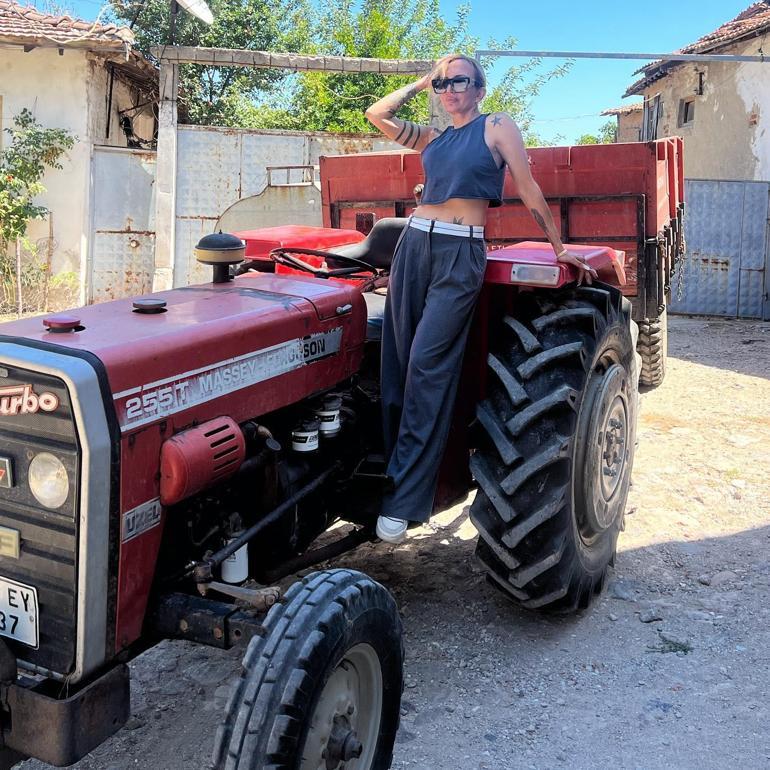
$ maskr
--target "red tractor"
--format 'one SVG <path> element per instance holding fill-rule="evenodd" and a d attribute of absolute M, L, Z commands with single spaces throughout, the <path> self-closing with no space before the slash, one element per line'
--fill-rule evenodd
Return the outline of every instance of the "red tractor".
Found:
<path fill-rule="evenodd" d="M 273 228 L 248 235 L 246 249 L 241 238 L 219 234 L 202 239 L 197 256 L 214 267 L 214 282 L 80 309 L 72 314 L 22 320 L 0 326 L 0 722 L 5 750 L 63 766 L 75 761 L 121 727 L 129 715 L 128 660 L 162 638 L 184 638 L 220 647 L 249 642 L 242 669 L 217 736 L 214 765 L 229 768 L 387 768 L 398 724 L 403 662 L 400 619 L 392 596 L 360 572 L 338 569 L 310 573 L 282 592 L 277 587 L 289 576 L 371 540 L 385 478 L 379 410 L 379 330 L 390 258 L 404 219 L 384 217 L 366 236 L 351 228 Z M 597 245 L 574 246 L 599 273 L 600 284 L 577 288 L 571 266 L 557 263 L 548 244 L 526 242 L 490 252 L 487 273 L 464 363 L 463 383 L 435 500 L 440 510 L 478 487 L 470 515 L 479 532 L 477 552 L 494 585 L 525 607 L 562 612 L 586 607 L 603 586 L 621 528 L 634 454 L 639 368 L 631 304 L 619 289 L 627 283 L 623 252 Z M 344 534 L 313 543 L 339 520 L 352 524 Z"/>

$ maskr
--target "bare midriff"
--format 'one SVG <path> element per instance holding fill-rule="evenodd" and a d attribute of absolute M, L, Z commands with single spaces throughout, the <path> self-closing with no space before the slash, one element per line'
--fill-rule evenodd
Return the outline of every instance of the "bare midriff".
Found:
<path fill-rule="evenodd" d="M 457 223 L 467 225 L 484 226 L 489 205 L 489 200 L 455 198 L 451 198 L 439 204 L 420 204 L 414 211 L 414 216 L 451 223 Z"/>

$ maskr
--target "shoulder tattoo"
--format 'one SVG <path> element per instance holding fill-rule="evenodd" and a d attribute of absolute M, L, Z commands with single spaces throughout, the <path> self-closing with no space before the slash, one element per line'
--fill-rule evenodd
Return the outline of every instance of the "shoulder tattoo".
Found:
<path fill-rule="evenodd" d="M 502 115 L 498 113 L 497 113 L 492 116 L 492 124 L 495 126 L 499 125 L 502 121 Z"/>

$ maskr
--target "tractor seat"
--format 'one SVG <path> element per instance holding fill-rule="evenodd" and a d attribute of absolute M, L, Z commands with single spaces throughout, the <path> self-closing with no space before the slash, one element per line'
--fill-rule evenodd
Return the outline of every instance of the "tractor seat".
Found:
<path fill-rule="evenodd" d="M 409 219 L 401 217 L 389 217 L 378 219 L 365 239 L 357 243 L 343 246 L 333 247 L 329 252 L 359 259 L 378 269 L 385 269 L 389 267 L 398 241 Z"/>
<path fill-rule="evenodd" d="M 369 291 L 362 294 L 365 301 L 367 310 L 367 320 L 366 341 L 377 341 L 381 339 L 386 297 L 385 295 Z"/>

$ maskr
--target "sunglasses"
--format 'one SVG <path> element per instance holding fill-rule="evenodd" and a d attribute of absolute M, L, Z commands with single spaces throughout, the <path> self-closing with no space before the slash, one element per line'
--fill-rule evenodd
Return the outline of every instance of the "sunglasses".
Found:
<path fill-rule="evenodd" d="M 458 76 L 453 78 L 434 78 L 431 82 L 434 92 L 438 94 L 445 93 L 448 89 L 453 93 L 462 93 L 467 90 L 471 83 L 477 87 L 481 87 L 482 83 L 477 80 L 472 80 L 467 76 Z"/>

